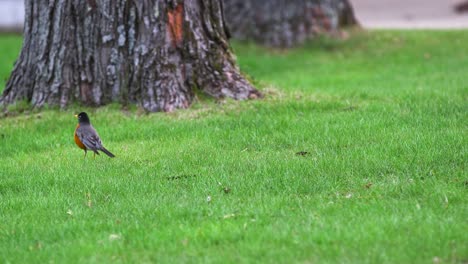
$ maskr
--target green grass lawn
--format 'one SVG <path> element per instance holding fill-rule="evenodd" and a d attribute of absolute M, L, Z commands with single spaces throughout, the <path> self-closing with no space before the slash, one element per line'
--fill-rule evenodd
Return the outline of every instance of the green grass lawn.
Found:
<path fill-rule="evenodd" d="M 116 105 L 95 109 L 43 110 L 0 119 L 0 263 L 180 263 L 466 263 L 468 259 L 468 185 L 467 166 L 468 31 L 404 32 L 382 31 L 358 34 L 346 41 L 325 39 L 290 51 L 267 50 L 253 45 L 235 43 L 234 47 L 242 69 L 266 95 L 264 100 L 216 103 L 203 97 L 189 109 L 172 113 L 142 114 L 138 110 L 123 111 Z M 83 151 L 76 147 L 72 138 L 76 121 L 73 115 L 80 110 L 86 110 L 108 149 L 117 155 L 114 160 L 103 156 L 83 158 Z M 0 37 L 1 79 L 7 77 L 21 45 L 19 37 Z"/>

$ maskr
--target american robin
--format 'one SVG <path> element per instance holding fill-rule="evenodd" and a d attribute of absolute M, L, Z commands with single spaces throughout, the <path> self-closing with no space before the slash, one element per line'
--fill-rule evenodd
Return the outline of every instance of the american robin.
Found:
<path fill-rule="evenodd" d="M 110 157 L 114 157 L 116 156 L 109 151 L 103 146 L 100 138 L 97 132 L 91 124 L 88 115 L 84 111 L 74 116 L 78 118 L 78 124 L 75 130 L 74 137 L 75 142 L 77 146 L 85 151 L 85 157 L 88 150 L 94 151 L 94 155 L 99 154 L 98 150 L 103 152 Z"/>

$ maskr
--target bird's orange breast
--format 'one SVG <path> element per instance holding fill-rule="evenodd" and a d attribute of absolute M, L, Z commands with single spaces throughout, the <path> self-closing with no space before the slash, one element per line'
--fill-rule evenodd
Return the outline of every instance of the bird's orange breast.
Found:
<path fill-rule="evenodd" d="M 78 124 L 75 130 L 74 136 L 74 140 L 77 146 L 82 149 L 85 150 L 86 150 L 86 149 L 85 145 L 81 142 L 76 132 L 76 131 L 79 127 L 79 124 Z"/>

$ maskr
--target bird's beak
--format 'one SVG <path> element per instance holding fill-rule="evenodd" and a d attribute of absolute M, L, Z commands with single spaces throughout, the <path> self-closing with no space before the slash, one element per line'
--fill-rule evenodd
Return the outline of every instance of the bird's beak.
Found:
<path fill-rule="evenodd" d="M 77 114 L 73 115 L 77 118 L 78 118 L 78 115 Z"/>

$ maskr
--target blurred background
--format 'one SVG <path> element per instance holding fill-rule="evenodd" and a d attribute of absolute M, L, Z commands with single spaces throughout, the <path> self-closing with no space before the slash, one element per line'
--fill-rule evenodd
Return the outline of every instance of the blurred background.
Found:
<path fill-rule="evenodd" d="M 0 0 L 0 31 L 5 32 L 21 32 L 24 21 L 24 15 L 25 11 L 24 8 L 24 0 Z"/>
<path fill-rule="evenodd" d="M 468 28 L 468 0 L 350 0 L 353 6 L 357 17 L 362 26 L 366 28 L 434 28 Z M 0 31 L 7 32 L 16 32 L 21 30 L 24 19 L 24 1 L 18 0 L 0 0 Z"/>
<path fill-rule="evenodd" d="M 351 0 L 356 13 L 357 18 L 361 24 L 366 28 L 438 28 L 442 29 L 455 28 L 468 28 L 468 1 L 464 0 Z"/>

